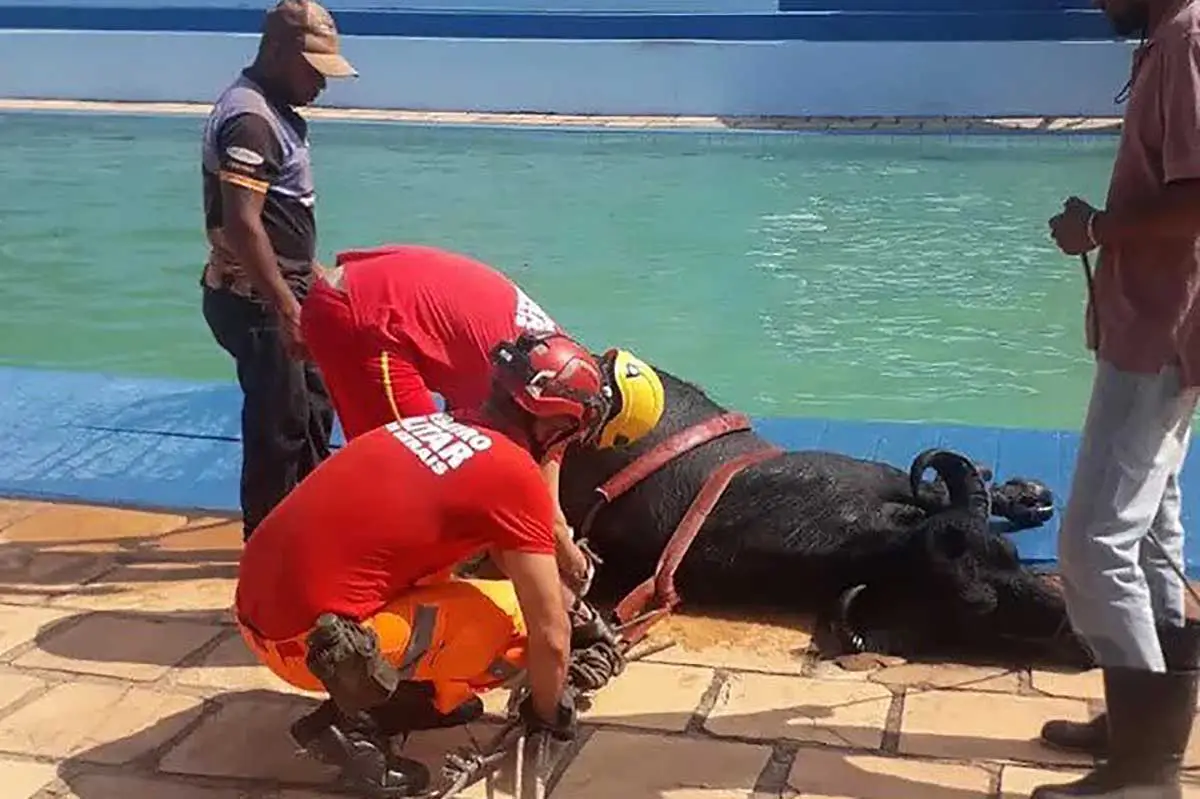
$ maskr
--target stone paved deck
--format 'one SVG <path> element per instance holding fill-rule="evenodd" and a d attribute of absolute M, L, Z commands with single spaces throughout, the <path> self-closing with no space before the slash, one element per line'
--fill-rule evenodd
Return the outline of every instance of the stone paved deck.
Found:
<path fill-rule="evenodd" d="M 901 133 L 907 132 L 933 134 L 996 132 L 1038 132 L 1063 134 L 1112 133 L 1120 130 L 1120 119 L 1104 117 L 818 117 L 809 116 L 771 117 L 569 115 L 565 114 L 436 111 L 312 107 L 303 112 L 310 118 L 430 124 L 624 129 L 631 130 L 674 129 Z M 207 115 L 210 105 L 196 103 L 79 101 L 44 99 L 0 99 L 0 111 L 64 111 L 167 115 Z"/>
<path fill-rule="evenodd" d="M 318 700 L 285 686 L 251 660 L 228 616 L 241 541 L 239 527 L 233 520 L 103 508 L 0 500 L 0 783 L 4 799 L 334 799 L 330 771 L 297 755 L 289 744 L 285 726 Z M 1034 740 L 1041 722 L 1052 715 L 1085 719 L 1099 692 L 1099 676 L 949 665 L 865 663 L 861 671 L 815 661 L 805 620 L 720 620 L 679 617 L 664 624 L 655 637 L 676 639 L 678 646 L 639 662 L 599 694 L 588 712 L 580 744 L 564 755 L 552 796 L 570 799 L 740 799 L 846 797 L 857 799 L 957 799 L 1025 797 L 1039 781 L 1070 778 L 1088 763 L 1043 748 Z M 487 736 L 491 722 L 413 738 L 405 752 L 437 764 L 446 748 Z M 1200 768 L 1200 736 L 1195 736 L 1187 764 Z M 1189 774 L 1189 796 L 1200 799 L 1200 773 Z M 503 697 L 490 696 L 489 707 L 498 709 Z M 483 798 L 482 785 L 464 796 Z"/>

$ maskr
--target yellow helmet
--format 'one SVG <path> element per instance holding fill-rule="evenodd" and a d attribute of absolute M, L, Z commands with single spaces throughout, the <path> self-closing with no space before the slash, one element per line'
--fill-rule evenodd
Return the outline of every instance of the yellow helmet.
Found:
<path fill-rule="evenodd" d="M 603 357 L 613 393 L 612 401 L 616 411 L 602 426 L 596 445 L 601 448 L 629 445 L 637 441 L 653 430 L 661 418 L 665 403 L 663 386 L 659 377 L 651 367 L 624 349 L 610 349 Z"/>

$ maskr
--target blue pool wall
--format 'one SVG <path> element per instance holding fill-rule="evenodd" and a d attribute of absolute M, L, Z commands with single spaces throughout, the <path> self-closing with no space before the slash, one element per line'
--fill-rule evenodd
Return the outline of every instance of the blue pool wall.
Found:
<path fill-rule="evenodd" d="M 78 372 L 0 367 L 0 497 L 74 501 L 137 507 L 237 513 L 240 464 L 240 392 L 234 383 L 127 377 Z M 886 461 L 905 469 L 919 451 L 932 446 L 951 447 L 993 470 L 997 481 L 1022 476 L 1043 480 L 1056 495 L 1056 513 L 1048 525 L 1012 534 L 1024 562 L 1051 569 L 1056 563 L 1056 540 L 1079 441 L 1078 432 L 891 422 L 863 422 L 822 419 L 756 418 L 753 425 L 761 435 L 788 449 L 822 449 Z M 1200 471 L 1194 449 L 1181 475 L 1184 525 L 1191 529 L 1200 500 Z M 1200 576 L 1200 536 L 1190 536 L 1185 551 L 1189 576 Z M 334 443 L 343 441 L 339 430 Z"/>
<path fill-rule="evenodd" d="M 360 79 L 333 84 L 319 105 L 394 109 L 625 115 L 958 116 L 1120 115 L 1114 97 L 1127 79 L 1132 42 L 1115 41 L 1104 17 L 1082 0 L 610 0 L 328 0 L 345 37 L 344 50 L 362 72 Z M 0 97 L 75 100 L 210 102 L 254 52 L 265 3 L 233 0 L 0 0 Z"/>

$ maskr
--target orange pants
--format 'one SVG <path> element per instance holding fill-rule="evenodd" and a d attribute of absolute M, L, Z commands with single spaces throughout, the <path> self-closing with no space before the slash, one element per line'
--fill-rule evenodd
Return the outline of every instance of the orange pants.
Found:
<path fill-rule="evenodd" d="M 435 413 L 438 409 L 431 392 L 417 368 L 413 355 L 397 345 L 381 346 L 378 337 L 358 328 L 347 295 L 317 277 L 301 309 L 301 331 L 308 350 L 323 376 L 347 440 L 401 418 Z"/>
<path fill-rule="evenodd" d="M 400 671 L 403 680 L 432 682 L 435 692 L 435 706 L 446 714 L 474 695 L 495 688 L 525 667 L 527 631 L 511 581 L 451 579 L 413 587 L 360 624 L 375 631 L 382 656 Z M 239 620 L 242 636 L 261 663 L 286 682 L 305 691 L 325 692 L 324 686 L 306 667 L 308 632 L 285 641 L 266 641 Z"/>

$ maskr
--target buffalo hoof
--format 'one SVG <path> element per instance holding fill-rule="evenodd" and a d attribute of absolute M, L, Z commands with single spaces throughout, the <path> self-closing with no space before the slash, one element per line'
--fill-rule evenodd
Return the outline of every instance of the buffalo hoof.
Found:
<path fill-rule="evenodd" d="M 1008 519 L 1016 530 L 1040 526 L 1050 520 L 1054 513 L 1054 495 L 1048 487 L 1039 481 L 1023 478 L 1013 478 L 998 486 L 993 486 L 991 492 L 993 514 Z"/>

